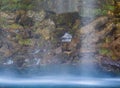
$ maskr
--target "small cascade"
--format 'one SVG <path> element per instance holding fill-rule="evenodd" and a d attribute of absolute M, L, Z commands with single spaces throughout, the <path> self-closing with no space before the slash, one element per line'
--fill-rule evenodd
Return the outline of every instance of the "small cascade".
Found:
<path fill-rule="evenodd" d="M 94 62 L 95 60 L 94 54 L 95 50 L 95 45 L 93 41 L 92 40 L 95 35 L 94 36 L 94 32 L 92 32 L 92 34 L 88 32 L 89 33 L 86 33 L 82 35 L 81 36 L 81 50 L 80 48 L 81 55 L 81 59 L 80 57 L 81 61 L 80 67 L 81 69 L 81 74 L 87 76 L 85 75 L 89 76 L 92 76 L 93 70 L 95 70 Z M 95 0 L 89 0 L 88 2 L 85 0 L 81 0 L 82 6 L 81 5 L 80 15 L 82 12 L 82 16 L 85 17 L 87 13 L 87 15 L 88 15 L 90 19 L 95 19 L 95 17 L 93 13 L 90 12 L 94 9 L 95 5 L 94 7 L 95 4 L 93 4 L 97 1 Z M 84 23 L 87 23 L 88 20 L 86 20 L 82 19 L 81 22 L 85 25 Z M 86 11 L 87 8 L 88 11 Z"/>

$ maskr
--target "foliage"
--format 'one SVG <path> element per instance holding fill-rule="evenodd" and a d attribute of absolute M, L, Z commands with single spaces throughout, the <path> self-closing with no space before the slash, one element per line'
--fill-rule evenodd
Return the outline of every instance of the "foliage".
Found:
<path fill-rule="evenodd" d="M 31 39 L 21 39 L 21 41 L 20 39 L 18 43 L 21 45 L 31 45 Z"/>
<path fill-rule="evenodd" d="M 118 57 L 114 54 L 112 50 L 105 48 L 101 48 L 99 51 L 100 54 L 106 56 L 113 58 L 111 59 L 114 60 L 118 59 Z"/>
<path fill-rule="evenodd" d="M 104 55 L 108 55 L 111 54 L 110 50 L 103 48 L 101 50 L 100 48 L 100 52 L 99 50 L 100 54 Z"/>
<path fill-rule="evenodd" d="M 6 18 L 5 17 L 1 17 L 0 20 L 0 27 L 5 27 L 6 25 Z"/>
<path fill-rule="evenodd" d="M 23 10 L 28 10 L 33 8 L 34 7 L 33 3 L 34 5 L 34 1 L 32 0 L 0 0 L 1 5 L 0 3 L 1 6 L 0 10 L 8 10 L 13 11 L 22 9 Z"/>
<path fill-rule="evenodd" d="M 108 5 L 103 5 L 103 6 L 100 10 L 99 8 L 97 12 L 100 13 L 102 14 L 100 15 L 111 15 L 115 8 L 113 5 L 107 4 Z"/>
<path fill-rule="evenodd" d="M 23 27 L 18 24 L 12 24 L 7 26 L 6 27 L 6 28 L 13 29 L 21 29 Z"/>
<path fill-rule="evenodd" d="M 5 12 L 5 10 L 10 11 L 23 10 L 27 10 L 36 9 L 36 6 L 38 6 L 40 2 L 47 1 L 48 3 L 48 0 L 0 0 L 0 10 L 4 10 Z"/>
<path fill-rule="evenodd" d="M 97 6 L 94 7 L 90 5 L 89 7 L 89 2 L 88 4 L 86 0 L 86 4 L 87 3 L 86 7 L 80 7 L 82 8 L 84 9 L 80 9 L 80 15 L 83 17 L 98 16 L 105 15 L 109 15 L 113 14 L 115 7 L 113 4 L 113 2 L 109 0 L 100 0 L 102 1 L 99 0 L 95 2 Z M 94 2 L 93 1 L 93 3 L 94 3 Z"/>
<path fill-rule="evenodd" d="M 95 10 L 95 15 L 112 15 L 115 8 L 115 7 L 109 4 L 107 5 L 103 5 L 102 8 L 99 8 Z"/>
<path fill-rule="evenodd" d="M 32 42 L 31 39 L 23 39 L 21 35 L 18 34 L 16 37 L 17 41 L 18 39 L 18 44 L 23 45 L 24 46 L 25 45 L 29 45 L 27 46 L 31 45 Z"/>

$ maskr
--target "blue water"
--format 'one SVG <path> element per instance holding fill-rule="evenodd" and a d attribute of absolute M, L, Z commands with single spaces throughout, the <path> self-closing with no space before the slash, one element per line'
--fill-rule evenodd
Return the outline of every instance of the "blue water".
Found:
<path fill-rule="evenodd" d="M 110 88 L 117 87 L 119 88 L 120 86 L 120 79 L 118 78 L 75 78 L 69 77 L 71 78 L 65 79 L 56 77 L 52 77 L 49 79 L 50 78 L 34 79 L 30 78 L 32 79 L 4 79 L 0 80 L 1 84 L 0 82 L 1 87 L 0 88 L 87 88 L 85 87 L 90 88 Z"/>
<path fill-rule="evenodd" d="M 83 74 L 80 67 L 75 65 L 50 65 L 46 66 L 40 66 L 25 68 L 23 69 L 19 68 L 19 69 L 14 66 L 1 67 L 0 70 L 1 70 L 0 79 L 0 88 L 111 88 L 116 87 L 120 88 L 120 74 L 118 73 L 104 71 L 104 70 L 98 67 L 97 66 L 95 70 L 94 68 L 93 70 L 89 67 L 85 67 L 90 71 L 86 71 L 93 75 L 92 76 L 88 75 L 83 75 Z"/>

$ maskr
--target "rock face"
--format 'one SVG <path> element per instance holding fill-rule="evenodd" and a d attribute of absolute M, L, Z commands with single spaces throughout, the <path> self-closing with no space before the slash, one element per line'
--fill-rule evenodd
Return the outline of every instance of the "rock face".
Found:
<path fill-rule="evenodd" d="M 59 3 L 57 4 L 63 4 L 64 8 L 66 5 L 66 10 L 62 9 L 62 5 L 57 5 L 61 7 L 56 9 L 59 9 L 54 11 L 56 12 L 42 10 L 36 11 L 28 10 L 23 16 L 19 15 L 22 14 L 20 11 L 18 16 L 16 13 L 12 12 L 0 12 L 1 19 L 0 20 L 0 64 L 3 65 L 14 65 L 21 68 L 22 67 L 34 66 L 38 65 L 57 64 L 63 64 L 63 63 L 67 64 L 80 63 L 80 54 L 88 53 L 93 52 L 98 52 L 98 48 L 100 48 L 100 46 L 96 47 L 100 40 L 101 41 L 108 41 L 106 38 L 106 40 L 103 38 L 110 36 L 111 38 L 110 34 L 115 27 L 116 29 L 115 34 L 113 38 L 110 42 L 106 44 L 107 48 L 110 48 L 119 59 L 120 55 L 120 43 L 119 20 L 116 25 L 108 18 L 110 17 L 99 17 L 95 19 L 87 19 L 90 17 L 80 17 L 78 12 L 73 10 L 69 10 L 70 6 L 74 0 L 53 0 L 53 1 L 55 5 L 58 1 Z M 69 42 L 63 44 L 62 37 L 65 33 L 67 33 L 71 35 Z M 103 59 L 100 63 L 111 65 L 113 66 L 113 64 L 118 66 L 119 63 L 115 62 L 111 64 L 112 61 L 106 61 L 111 63 L 105 63 Z M 79 0 L 75 0 L 76 3 Z M 103 53 L 105 52 L 106 53 L 104 50 Z M 66 2 L 69 1 L 68 3 Z M 70 4 L 68 5 L 65 4 Z M 75 11 L 73 12 L 70 11 Z"/>
<path fill-rule="evenodd" d="M 118 71 L 119 73 L 120 69 L 120 61 L 113 60 L 107 57 L 102 57 L 101 62 L 100 61 L 101 66 L 105 68 L 106 70 L 111 71 Z"/>
<path fill-rule="evenodd" d="M 73 37 L 74 35 L 74 31 L 76 31 L 77 30 L 79 26 L 79 21 L 77 24 L 77 21 L 79 18 L 77 13 L 73 13 L 59 14 L 60 15 L 53 13 L 55 12 L 50 12 L 42 10 L 40 11 L 34 12 L 36 11 L 28 11 L 25 16 L 28 17 L 22 21 L 22 18 L 19 18 L 17 22 L 16 21 L 16 13 L 5 12 L 1 12 L 2 18 L 6 18 L 3 20 L 0 19 L 0 21 L 1 21 L 6 24 L 0 24 L 0 64 L 3 65 L 14 65 L 21 68 L 22 67 L 34 66 L 39 65 L 43 65 L 59 63 L 72 63 L 73 58 L 74 59 L 78 60 L 80 59 L 76 58 L 78 56 L 76 49 L 78 41 L 75 46 L 74 41 L 74 37 L 72 40 L 69 46 L 68 47 L 71 51 L 70 55 L 67 54 L 62 51 L 61 41 L 61 37 L 62 37 L 64 33 L 68 31 Z M 26 24 L 26 22 L 28 18 L 31 18 L 34 23 L 33 25 Z M 66 20 L 67 19 L 69 23 L 68 24 L 65 20 L 65 17 L 67 17 Z M 75 55 L 73 54 L 76 53 Z"/>
<path fill-rule="evenodd" d="M 48 39 L 50 38 L 51 34 L 49 29 L 55 29 L 55 26 L 53 22 L 49 19 L 44 20 L 45 17 L 45 15 L 43 11 L 42 11 L 38 13 L 28 11 L 28 17 L 32 17 L 36 23 L 35 22 L 35 26 L 33 26 L 30 28 L 24 28 L 23 26 L 16 23 L 15 22 L 15 14 L 13 17 L 8 15 L 10 14 L 3 12 L 0 13 L 2 17 L 0 18 L 4 18 L 4 20 L 3 22 L 7 24 L 1 24 L 0 34 L 1 32 L 0 39 L 0 56 L 1 64 L 8 65 L 14 64 L 15 65 L 19 67 L 27 66 L 32 65 L 39 65 L 41 62 L 41 58 L 43 58 L 43 53 L 48 53 L 51 51 L 47 51 L 51 48 L 51 44 L 49 40 Z M 44 21 L 45 22 L 40 23 L 43 19 Z M 8 21 L 8 20 L 12 20 L 13 21 Z M 31 37 L 29 36 L 30 34 L 31 36 Z M 29 14 L 32 13 L 31 15 Z M 40 19 L 37 18 L 39 17 Z M 23 21 L 22 23 L 24 23 Z M 37 27 L 39 28 L 36 28 Z M 34 29 L 35 28 L 37 29 Z M 46 35 L 48 36 L 45 36 Z"/>

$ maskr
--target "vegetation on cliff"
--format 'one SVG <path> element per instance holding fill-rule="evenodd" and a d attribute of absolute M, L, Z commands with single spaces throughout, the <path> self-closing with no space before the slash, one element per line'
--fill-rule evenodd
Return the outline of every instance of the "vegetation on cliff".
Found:
<path fill-rule="evenodd" d="M 80 1 L 82 0 L 78 0 L 79 2 L 78 11 L 70 12 L 58 13 L 51 11 L 46 10 L 45 8 L 41 8 L 41 6 L 38 10 L 39 5 L 45 4 L 48 5 L 52 3 L 50 0 L 0 0 L 0 34 L 1 32 L 0 39 L 0 58 L 1 62 L 0 63 L 6 63 L 7 60 L 12 58 L 14 64 L 18 64 L 20 62 L 20 66 L 36 65 L 55 63 L 80 63 L 80 54 L 82 53 L 95 52 L 101 58 L 99 58 L 102 64 L 108 64 L 106 65 L 110 66 L 112 61 L 119 62 L 120 60 L 120 1 L 118 0 L 99 0 L 95 3 L 94 3 L 96 7 L 94 8 L 89 6 L 88 0 L 84 0 L 85 2 L 86 7 L 84 13 L 84 17 L 83 15 L 81 7 L 81 2 L 82 4 L 84 3 Z M 82 51 L 81 48 L 81 36 L 84 37 L 83 39 L 87 37 L 82 35 L 88 34 L 92 39 L 84 42 L 88 43 L 92 43 L 92 45 L 96 45 L 95 50 L 89 50 L 85 48 L 84 47 Z M 72 37 L 72 41 L 68 44 L 64 44 L 61 42 L 61 38 L 65 33 L 69 33 Z M 103 59 L 107 57 L 111 60 L 107 60 L 107 63 L 104 63 L 106 59 Z M 55 7 L 50 5 L 53 10 L 54 8 Z M 92 15 L 90 14 L 94 15 L 94 18 L 90 16 Z M 63 51 L 66 50 L 68 51 Z"/>

